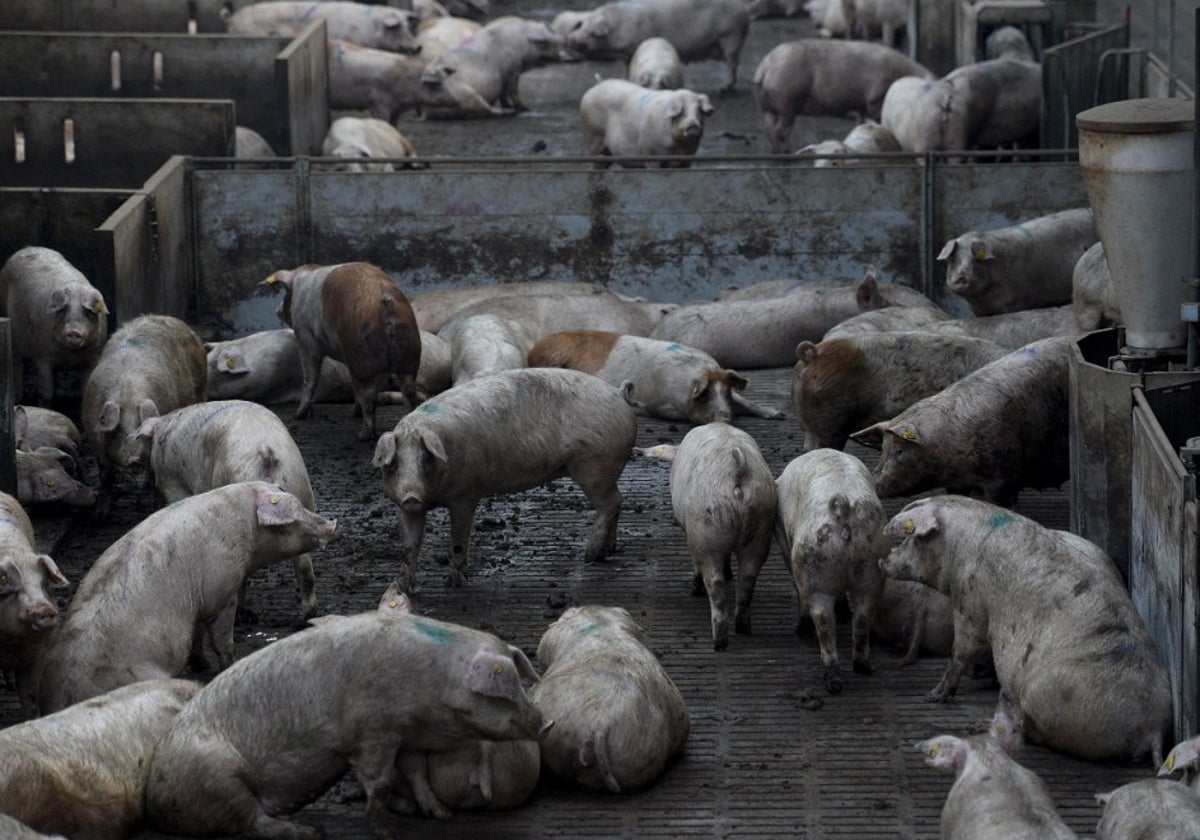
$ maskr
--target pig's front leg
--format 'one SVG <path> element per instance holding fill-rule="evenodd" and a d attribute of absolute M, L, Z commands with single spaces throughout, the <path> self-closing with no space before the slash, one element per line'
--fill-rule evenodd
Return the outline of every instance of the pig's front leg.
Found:
<path fill-rule="evenodd" d="M 223 670 L 231 666 L 235 659 L 233 632 L 237 608 L 237 601 L 236 597 L 230 600 L 206 626 L 206 632 L 217 655 L 219 670 Z"/>
<path fill-rule="evenodd" d="M 314 400 L 324 358 L 320 351 L 309 351 L 300 345 L 300 357 L 303 380 L 300 401 L 295 415 L 297 419 L 303 419 L 309 415 Z"/>
<path fill-rule="evenodd" d="M 408 800 L 402 793 L 402 786 L 396 786 L 396 767 L 400 746 L 395 738 L 385 738 L 378 740 L 369 740 L 359 744 L 350 762 L 367 796 L 367 816 L 372 828 L 381 836 L 387 837 L 396 836 L 396 832 L 389 824 L 388 813 L 409 813 L 402 808 Z"/>
<path fill-rule="evenodd" d="M 396 582 L 400 591 L 410 595 L 415 589 L 419 556 L 422 545 L 426 521 L 426 515 L 425 511 L 415 512 L 402 511 L 400 516 L 401 530 L 404 546 L 404 554 L 401 565 L 401 569 Z"/>
<path fill-rule="evenodd" d="M 731 399 L 734 404 L 735 414 L 746 416 L 753 416 L 768 419 L 784 419 L 785 413 L 781 410 L 760 405 L 747 399 L 739 393 L 731 390 Z"/>
<path fill-rule="evenodd" d="M 451 535 L 448 584 L 453 587 L 461 587 L 467 578 L 468 572 L 469 545 L 475 512 L 479 501 L 478 497 L 457 500 L 449 506 Z"/>
<path fill-rule="evenodd" d="M 402 750 L 397 758 L 398 768 L 422 814 L 440 819 L 446 819 L 452 816 L 452 811 L 439 800 L 429 782 L 427 770 L 426 753 L 422 751 Z"/>
<path fill-rule="evenodd" d="M 980 654 L 991 649 L 985 632 L 981 632 L 976 622 L 956 610 L 954 617 L 954 625 L 955 633 L 952 657 L 938 685 L 927 695 L 926 700 L 930 702 L 945 702 L 955 694 L 961 677 Z"/>
<path fill-rule="evenodd" d="M 49 407 L 52 403 L 54 392 L 54 385 L 53 370 L 49 360 L 40 359 L 35 362 L 39 401 L 40 406 Z M 24 364 L 23 359 L 18 357 L 14 369 Z M 13 391 L 20 398 L 20 391 Z"/>

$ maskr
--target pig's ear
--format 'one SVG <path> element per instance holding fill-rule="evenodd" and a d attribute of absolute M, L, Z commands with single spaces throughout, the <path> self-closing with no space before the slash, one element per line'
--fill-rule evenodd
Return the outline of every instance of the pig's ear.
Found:
<path fill-rule="evenodd" d="M 372 467 L 379 469 L 390 465 L 395 459 L 397 449 L 395 436 L 393 432 L 387 432 L 382 435 L 378 441 L 372 460 Z"/>
<path fill-rule="evenodd" d="M 885 429 L 886 433 L 906 442 L 918 446 L 922 446 L 923 442 L 917 429 L 910 423 L 902 423 L 898 424 L 889 424 Z"/>
<path fill-rule="evenodd" d="M 259 286 L 264 286 L 274 288 L 277 284 L 290 289 L 294 280 L 294 272 L 286 270 L 280 270 L 275 272 L 257 284 Z"/>
<path fill-rule="evenodd" d="M 296 521 L 298 510 L 300 503 L 296 497 L 277 488 L 261 489 L 256 491 L 255 501 L 257 522 L 261 525 L 268 526 L 277 526 L 286 525 Z"/>
<path fill-rule="evenodd" d="M 449 461 L 441 440 L 434 431 L 426 430 L 421 435 L 422 442 L 425 448 L 436 458 L 444 463 Z"/>
<path fill-rule="evenodd" d="M 161 417 L 156 416 L 148 419 L 141 423 L 135 433 L 135 438 L 152 440 L 158 427 L 162 421 Z"/>
<path fill-rule="evenodd" d="M 818 346 L 810 341 L 802 341 L 797 346 L 795 351 L 797 363 L 809 364 L 817 358 L 819 354 Z"/>
<path fill-rule="evenodd" d="M 219 358 L 217 368 L 220 373 L 227 375 L 245 375 L 251 373 L 242 354 L 233 351 L 229 351 L 222 354 Z"/>
<path fill-rule="evenodd" d="M 511 659 L 486 651 L 481 651 L 475 655 L 468 667 L 468 687 L 475 693 L 490 697 L 506 698 L 514 702 L 520 702 L 522 691 L 517 667 Z"/>
<path fill-rule="evenodd" d="M 65 470 L 75 467 L 75 460 L 69 453 L 56 447 L 48 446 L 40 446 L 35 449 L 33 454 L 54 460 Z"/>
<path fill-rule="evenodd" d="M 413 610 L 411 602 L 407 595 L 399 589 L 398 585 L 393 582 L 382 596 L 378 607 L 379 611 L 391 614 L 412 614 Z"/>
<path fill-rule="evenodd" d="M 521 677 L 535 683 L 540 681 L 540 678 L 531 662 L 523 651 L 515 646 L 509 645 L 509 651 Z"/>
<path fill-rule="evenodd" d="M 50 297 L 50 304 L 49 308 L 51 312 L 57 312 L 66 308 L 69 302 L 66 291 L 60 288 L 53 291 Z"/>
<path fill-rule="evenodd" d="M 974 260 L 980 262 L 994 260 L 995 256 L 989 243 L 983 240 L 974 240 L 971 245 L 971 253 Z"/>
<path fill-rule="evenodd" d="M 150 419 L 159 417 L 159 410 L 153 400 L 149 399 L 144 399 L 139 403 L 138 410 L 138 415 L 139 423 L 143 424 Z"/>
<path fill-rule="evenodd" d="M 107 308 L 102 295 L 98 292 L 85 303 L 85 308 L 97 314 L 107 314 Z"/>
<path fill-rule="evenodd" d="M 18 443 L 28 434 L 28 415 L 24 405 L 15 405 L 13 411 L 13 424 L 14 438 Z"/>
<path fill-rule="evenodd" d="M 949 259 L 952 255 L 957 245 L 957 239 L 948 240 L 936 258 L 937 261 L 943 261 Z"/>
<path fill-rule="evenodd" d="M 1177 744 L 1169 753 L 1158 771 L 1158 776 L 1166 776 L 1178 771 L 1188 772 L 1196 770 L 1200 765 L 1200 736 Z"/>
<path fill-rule="evenodd" d="M 966 742 L 955 736 L 941 736 L 918 743 L 915 747 L 925 755 L 925 762 L 931 766 L 945 768 L 958 769 L 965 761 L 969 748 Z"/>
<path fill-rule="evenodd" d="M 1111 797 L 1115 791 L 1112 791 L 1104 793 L 1098 793 L 1094 794 L 1095 801 L 1103 807 L 1107 805 Z"/>
<path fill-rule="evenodd" d="M 69 582 L 49 555 L 42 554 L 37 556 L 37 561 L 42 567 L 48 581 L 51 586 L 59 588 L 69 586 Z"/>
<path fill-rule="evenodd" d="M 889 421 L 880 421 L 880 422 L 851 434 L 850 437 L 860 444 L 875 449 L 882 449 L 884 434 Z"/>
<path fill-rule="evenodd" d="M 120 418 L 120 407 L 116 402 L 110 401 L 106 401 L 103 405 L 95 426 L 96 430 L 101 433 L 105 433 L 110 432 L 117 428 Z"/>
<path fill-rule="evenodd" d="M 856 302 L 860 310 L 868 310 L 876 308 L 880 305 L 877 275 L 874 265 L 869 265 L 863 277 L 856 286 L 855 293 Z"/>
<path fill-rule="evenodd" d="M 737 372 L 733 370 L 726 370 L 725 379 L 730 388 L 740 391 L 744 390 L 748 384 L 748 380 Z"/>
<path fill-rule="evenodd" d="M 714 109 L 708 96 L 704 94 L 699 94 L 698 101 L 700 112 L 706 116 L 714 113 Z"/>

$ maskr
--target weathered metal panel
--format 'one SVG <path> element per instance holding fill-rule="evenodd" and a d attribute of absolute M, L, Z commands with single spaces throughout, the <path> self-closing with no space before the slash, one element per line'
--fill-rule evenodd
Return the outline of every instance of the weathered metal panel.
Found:
<path fill-rule="evenodd" d="M 39 98 L 0 98 L 0 186 L 63 186 L 108 188 L 139 187 L 174 154 L 230 156 L 234 153 L 234 105 L 232 101 L 183 99 Z M 68 133 L 68 119 L 74 129 Z"/>
<path fill-rule="evenodd" d="M 1150 391 L 1139 388 L 1134 390 L 1131 494 L 1132 514 L 1130 578 L 1131 596 L 1154 637 L 1161 656 L 1170 673 L 1175 710 L 1175 741 L 1194 736 L 1197 726 L 1196 566 L 1198 530 L 1195 479 L 1180 458 L 1179 447 L 1200 430 L 1200 386 L 1188 385 Z"/>
<path fill-rule="evenodd" d="M 248 4 L 253 0 L 8 0 L 0 4 L 0 29 L 166 32 L 223 32 L 225 28 L 221 16 L 221 10 L 226 7 L 235 9 Z"/>
<path fill-rule="evenodd" d="M 311 122 L 328 119 L 324 23 L 318 20 L 295 39 L 215 35 L 42 32 L 0 32 L 0 96 L 27 97 L 118 97 L 122 98 L 233 99 L 239 123 L 260 132 L 280 155 L 291 150 L 289 126 L 301 129 L 299 153 L 311 152 Z"/>
<path fill-rule="evenodd" d="M 1131 27 L 1129 46 L 1150 51 L 1168 65 L 1170 72 L 1194 90 L 1196 85 L 1195 70 L 1195 5 L 1169 0 L 1097 0 L 1096 21 L 1108 24 L 1118 24 L 1125 20 L 1128 12 Z"/>
<path fill-rule="evenodd" d="M 1129 47 L 1129 24 L 1119 23 L 1062 43 L 1046 50 L 1042 57 L 1043 97 L 1041 127 L 1041 147 L 1046 149 L 1077 148 L 1079 139 L 1074 117 L 1080 112 L 1094 106 L 1128 98 L 1129 55 L 1114 52 Z"/>
<path fill-rule="evenodd" d="M 13 390 L 14 376 L 10 322 L 8 318 L 0 318 L 0 491 L 15 497 L 17 493 L 17 486 L 15 456 L 15 434 L 13 418 L 14 405 L 20 397 Z"/>

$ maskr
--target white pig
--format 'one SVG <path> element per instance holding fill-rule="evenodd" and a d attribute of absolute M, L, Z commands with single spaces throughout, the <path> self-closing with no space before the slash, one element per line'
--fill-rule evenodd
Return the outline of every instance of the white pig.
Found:
<path fill-rule="evenodd" d="M 92 507 L 97 501 L 96 493 L 69 473 L 75 469 L 75 461 L 68 452 L 52 447 L 44 446 L 32 451 L 18 449 L 15 454 L 17 481 L 17 497 L 23 505 L 62 504 L 74 507 Z"/>
<path fill-rule="evenodd" d="M 542 741 L 542 763 L 550 773 L 591 788 L 605 788 L 614 793 L 646 787 L 662 773 L 668 760 L 682 750 L 690 731 L 690 718 L 685 704 L 675 684 L 646 645 L 644 632 L 624 608 L 594 606 L 572 607 L 547 629 L 538 646 L 537 659 L 544 673 L 529 693 L 542 712 L 555 721 L 555 726 Z"/>
<path fill-rule="evenodd" d="M 705 119 L 714 110 L 707 96 L 687 89 L 650 91 L 633 82 L 617 79 L 606 79 L 589 88 L 580 100 L 580 111 L 585 151 L 590 156 L 606 155 L 621 157 L 652 156 L 693 156 L 702 139 Z M 690 160 L 659 162 L 660 168 L 688 168 Z M 644 167 L 645 162 L 627 162 L 625 166 Z"/>
<path fill-rule="evenodd" d="M 960 151 L 968 148 L 967 119 L 967 103 L 947 81 L 912 74 L 897 79 L 887 89 L 880 110 L 880 121 L 894 136 L 904 151 L 918 153 L 933 151 Z"/>
<path fill-rule="evenodd" d="M 1174 746 L 1158 770 L 1158 777 L 1168 777 L 1179 774 L 1183 782 L 1196 792 L 1200 794 L 1200 737 L 1195 737 L 1179 743 Z"/>
<path fill-rule="evenodd" d="M 11 676 L 25 717 L 33 717 L 37 714 L 36 694 L 42 654 L 52 631 L 59 625 L 60 613 L 48 589 L 66 587 L 68 582 L 49 555 L 37 551 L 32 523 L 18 500 L 0 492 L 0 672 Z"/>
<path fill-rule="evenodd" d="M 1019 713 L 1002 696 L 988 732 L 964 738 L 944 735 L 916 744 L 930 766 L 951 769 L 956 773 L 956 780 L 948 795 L 941 814 L 940 833 L 942 840 L 1075 840 L 1076 836 L 1058 815 L 1045 783 L 1033 772 L 1023 767 L 1012 758 L 1024 743 Z"/>
<path fill-rule="evenodd" d="M 675 47 L 665 38 L 657 36 L 647 39 L 638 45 L 629 61 L 628 80 L 647 89 L 673 90 L 683 88 L 683 64 Z"/>
<path fill-rule="evenodd" d="M 1017 27 L 1010 25 L 1005 25 L 998 28 L 989 33 L 985 42 L 985 55 L 987 59 L 1007 58 L 1020 61 L 1035 62 L 1036 58 L 1032 47 L 1026 35 Z"/>
<path fill-rule="evenodd" d="M 893 47 L 899 46 L 897 34 L 899 30 L 907 27 L 910 13 L 914 0 L 841 0 L 843 10 L 850 36 L 869 40 L 881 37 L 883 44 Z"/>
<path fill-rule="evenodd" d="M 723 90 L 731 91 L 736 83 L 739 56 L 749 30 L 749 10 L 743 0 L 619 0 L 593 8 L 567 36 L 567 46 L 588 57 L 615 56 L 628 61 L 640 44 L 650 37 L 662 37 L 670 41 L 684 63 L 718 57 L 725 62 L 728 80 Z"/>
<path fill-rule="evenodd" d="M 14 356 L 14 395 L 21 396 L 23 359 L 29 359 L 36 369 L 38 397 L 41 403 L 48 404 L 54 396 L 53 372 L 55 368 L 86 368 L 94 363 L 107 337 L 107 310 L 102 294 L 60 253 L 49 248 L 25 247 L 13 254 L 0 269 L 0 315 L 9 318 Z"/>
<path fill-rule="evenodd" d="M 482 29 L 482 24 L 471 19 L 456 17 L 438 17 L 423 20 L 418 27 L 416 38 L 420 47 L 419 56 L 428 63 L 447 50 L 461 45 Z"/>
<path fill-rule="evenodd" d="M 1042 103 L 1042 67 L 1037 62 L 1000 58 L 964 65 L 948 73 L 944 79 L 966 103 L 966 144 L 961 148 L 992 148 L 1012 146 L 1038 147 Z"/>
<path fill-rule="evenodd" d="M 901 151 L 901 146 L 890 130 L 874 120 L 866 120 L 851 129 L 842 141 L 827 141 L 803 147 L 796 152 L 797 155 L 809 154 L 818 155 L 859 155 L 895 152 Z M 846 161 L 834 159 L 817 159 L 813 165 L 817 168 L 837 167 L 859 163 L 876 163 L 879 161 L 868 159 L 859 159 Z"/>
<path fill-rule="evenodd" d="M 589 374 L 568 370 L 530 369 L 500 372 L 456 386 L 426 402 L 398 422 L 394 430 L 380 436 L 371 465 L 382 470 L 383 492 L 399 506 L 405 554 L 398 582 L 402 591 L 413 591 L 427 513 L 431 508 L 449 507 L 451 528 L 449 578 L 452 586 L 462 586 L 467 574 L 470 533 L 477 504 L 486 494 L 518 492 L 567 474 L 578 484 L 597 511 L 585 553 L 588 562 L 598 561 L 613 551 L 622 496 L 616 485 L 636 439 L 637 419 L 619 391 Z"/>
<path fill-rule="evenodd" d="M 590 293 L 567 292 L 533 293 L 489 298 L 475 302 L 463 308 L 439 330 L 439 335 L 451 341 L 462 322 L 478 314 L 492 314 L 522 323 L 536 341 L 554 332 L 585 329 L 610 331 L 632 335 L 648 335 L 655 326 L 660 305 L 650 305 L 626 299 L 602 289 Z"/>
<path fill-rule="evenodd" d="M 517 369 L 526 367 L 528 354 L 534 343 L 532 336 L 522 323 L 495 315 L 485 313 L 466 318 L 455 332 L 451 345 L 452 382 L 457 385 L 475 378 L 501 370 Z"/>
<path fill-rule="evenodd" d="M 771 151 L 777 153 L 787 152 L 787 142 L 797 116 L 841 116 L 852 113 L 878 120 L 885 95 L 893 81 L 905 76 L 932 77 L 928 70 L 891 47 L 862 41 L 832 41 L 810 38 L 781 43 L 769 51 L 757 66 L 753 80 L 755 99 L 762 115 Z"/>
<path fill-rule="evenodd" d="M 741 393 L 749 382 L 736 371 L 723 368 L 707 353 L 677 343 L 607 331 L 582 330 L 554 333 L 541 340 L 529 351 L 529 367 L 567 368 L 590 373 L 619 389 L 630 382 L 634 406 L 650 416 L 701 424 L 713 422 L 730 422 L 735 414 L 754 416 L 770 419 L 782 419 L 783 412 L 761 406 L 746 399 Z"/>
<path fill-rule="evenodd" d="M 836 639 L 835 602 L 845 594 L 852 607 L 853 669 L 856 673 L 871 674 L 869 655 L 870 631 L 885 579 L 878 563 L 888 550 L 881 533 L 885 518 L 868 469 L 858 458 L 832 449 L 819 449 L 792 459 L 777 479 L 778 513 L 776 523 L 776 539 L 790 571 L 797 593 L 801 617 L 810 615 L 815 626 L 824 669 L 823 681 L 829 693 L 841 692 L 842 686 Z"/>
<path fill-rule="evenodd" d="M 180 319 L 163 315 L 143 315 L 125 323 L 106 345 L 84 385 L 82 404 L 82 427 L 90 449 L 97 459 L 101 483 L 97 509 L 98 516 L 107 516 L 111 508 L 116 473 L 143 463 L 146 446 L 135 438 L 137 429 L 148 418 L 206 399 L 206 360 L 203 345 L 193 329 Z"/>
<path fill-rule="evenodd" d="M 323 0 L 317 3 L 306 0 L 269 0 L 243 6 L 235 11 L 223 6 L 221 12 L 228 33 L 237 35 L 295 37 L 315 19 L 325 19 L 327 38 L 345 40 L 363 46 L 409 53 L 417 48 L 413 30 L 420 20 L 416 13 L 383 5 L 372 5 L 344 0 Z"/>
<path fill-rule="evenodd" d="M 76 840 L 124 840 L 139 830 L 144 809 L 143 799 L 148 767 L 153 750 L 181 709 L 201 689 L 199 683 L 175 679 L 140 681 L 39 719 L 0 730 L 0 811 L 44 832 L 61 832 Z M 8 833 L 0 821 L 0 835 L 7 840 L 18 840 Z"/>
<path fill-rule="evenodd" d="M 1072 272 L 1072 291 L 1071 304 L 1079 329 L 1083 331 L 1089 331 L 1122 323 L 1120 305 L 1101 242 L 1096 242 L 1080 256 Z"/>
<path fill-rule="evenodd" d="M 0 814 L 0 835 L 9 840 L 69 840 L 61 835 L 47 835 L 33 829 L 21 822 L 4 814 Z"/>
<path fill-rule="evenodd" d="M 137 435 L 152 442 L 149 461 L 158 491 L 169 504 L 219 487 L 239 482 L 261 480 L 277 486 L 297 497 L 308 511 L 315 511 L 315 499 L 302 454 L 286 427 L 274 412 L 256 403 L 238 400 L 217 400 L 188 406 L 146 421 L 138 430 Z M 315 615 L 317 607 L 312 561 L 309 554 L 303 552 L 293 558 L 297 586 L 305 618 Z"/>
<path fill-rule="evenodd" d="M 990 647 L 1000 687 L 1022 716 L 1025 730 L 1049 747 L 1086 760 L 1137 759 L 1149 753 L 1157 764 L 1161 761 L 1163 736 L 1173 720 L 1168 674 L 1159 661 L 1154 641 L 1134 607 L 1112 560 L 1101 548 L 1068 532 L 1055 530 L 987 502 L 961 496 L 945 495 L 912 502 L 893 517 L 884 530 L 894 546 L 881 565 L 888 577 L 924 582 L 950 597 L 955 609 L 954 653 L 939 684 L 926 699 L 941 703 L 953 696 L 963 673 L 980 652 Z"/>
<path fill-rule="evenodd" d="M 992 315 L 941 320 L 920 329 L 945 336 L 954 336 L 987 340 L 1014 351 L 1039 340 L 1057 337 L 1075 337 L 1089 330 L 1080 324 L 1078 312 L 1071 303 L 1066 305 L 1028 309 Z"/>
<path fill-rule="evenodd" d="M 730 611 L 727 602 L 725 580 L 735 558 L 737 582 L 733 626 L 736 633 L 751 633 L 751 601 L 758 575 L 769 553 L 776 518 L 776 487 L 772 474 L 752 436 L 724 422 L 714 422 L 691 429 L 678 446 L 671 468 L 669 483 L 672 508 L 676 521 L 683 527 L 693 562 L 693 595 L 708 594 L 714 651 L 727 649 L 730 626 Z"/>
<path fill-rule="evenodd" d="M 336 170 L 350 172 L 395 172 L 397 165 L 390 162 L 368 162 L 374 158 L 401 159 L 417 158 L 417 153 L 411 142 L 390 123 L 381 119 L 344 116 L 337 119 L 330 125 L 322 144 L 322 155 L 344 159 L 344 163 L 334 166 Z"/>
<path fill-rule="evenodd" d="M 15 441 L 18 449 L 33 451 L 41 447 L 52 447 L 68 454 L 74 461 L 78 462 L 82 437 L 75 423 L 64 414 L 50 409 L 31 406 L 15 405 L 13 411 L 13 425 Z"/>
<path fill-rule="evenodd" d="M 571 294 L 608 295 L 608 291 L 603 286 L 593 283 L 569 281 L 530 281 L 520 282 L 467 285 L 456 285 L 452 287 L 415 292 L 409 298 L 421 330 L 437 333 L 460 311 L 479 302 L 495 298 L 526 295 Z"/>
<path fill-rule="evenodd" d="M 294 496 L 266 482 L 254 481 L 224 486 L 183 500 L 150 515 L 104 552 L 87 571 L 46 656 L 39 692 L 42 712 L 50 712 L 138 680 L 175 676 L 183 670 L 192 649 L 193 633 L 203 632 L 217 652 L 221 669 L 233 663 L 233 629 L 238 592 L 246 576 L 271 562 L 311 551 L 333 539 L 337 524 L 310 511 Z"/>
<path fill-rule="evenodd" d="M 938 306 L 892 306 L 853 315 L 839 322 L 824 333 L 822 340 L 845 337 L 869 333 L 911 331 L 926 331 L 933 325 L 952 317 Z"/>
<path fill-rule="evenodd" d="M 1096 801 L 1105 808 L 1096 830 L 1095 840 L 1132 840 L 1136 838 L 1152 838 L 1156 840 L 1192 840 L 1200 836 L 1200 795 L 1180 782 L 1167 779 L 1145 779 L 1127 784 L 1109 792 L 1096 795 Z"/>
<path fill-rule="evenodd" d="M 372 612 L 331 621 L 279 640 L 249 655 L 212 680 L 182 711 L 153 753 L 145 795 L 148 826 L 173 834 L 317 838 L 317 830 L 284 819 L 322 794 L 351 768 L 367 793 L 367 817 L 383 832 L 387 811 L 412 805 L 396 786 L 396 757 L 399 749 L 447 751 L 470 739 L 536 739 L 549 725 L 521 687 L 521 678 L 537 679 L 526 655 L 491 634 L 426 618 Z"/>

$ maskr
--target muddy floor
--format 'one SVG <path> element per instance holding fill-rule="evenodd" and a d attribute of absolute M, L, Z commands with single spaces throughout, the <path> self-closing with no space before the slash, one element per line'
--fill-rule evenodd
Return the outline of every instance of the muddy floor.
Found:
<path fill-rule="evenodd" d="M 492 631 L 534 656 L 542 632 L 568 605 L 597 603 L 625 606 L 633 613 L 688 703 L 692 728 L 685 750 L 655 785 L 642 792 L 618 795 L 582 791 L 545 779 L 526 806 L 506 813 L 460 813 L 446 823 L 415 817 L 395 817 L 395 831 L 410 837 L 774 837 L 933 838 L 952 777 L 925 766 L 913 743 L 941 733 L 971 733 L 989 717 L 998 692 L 994 684 L 966 680 L 954 701 L 932 706 L 921 698 L 937 683 L 945 660 L 928 657 L 902 669 L 899 654 L 876 645 L 873 676 L 847 674 L 842 695 L 825 695 L 815 635 L 806 620 L 798 637 L 795 597 L 781 557 L 773 552 L 760 578 L 753 605 L 753 636 L 734 636 L 726 653 L 712 651 L 707 600 L 690 596 L 691 567 L 682 531 L 673 521 L 668 492 L 668 462 L 639 458 L 630 461 L 619 484 L 624 495 L 617 554 L 608 563 L 588 564 L 581 559 L 592 514 L 580 491 L 566 479 L 524 493 L 485 500 L 476 519 L 470 580 L 463 589 L 448 589 L 439 557 L 447 550 L 446 512 L 431 513 L 416 601 L 422 614 Z M 323 405 L 306 421 L 291 420 L 292 406 L 277 406 L 308 461 L 321 512 L 337 518 L 342 536 L 315 556 L 320 607 L 329 613 L 371 610 L 397 571 L 398 523 L 370 464 L 372 445 L 358 441 L 348 405 Z M 1080 834 L 1090 834 L 1101 814 L 1092 794 L 1151 774 L 1151 768 L 1083 763 L 1031 745 L 1021 760 L 1045 779 L 1065 820 Z M 287 562 L 256 574 L 250 592 L 257 620 L 235 628 L 239 656 L 298 630 L 299 610 Z M 77 582 L 97 555 L 153 508 L 152 494 L 126 482 L 112 522 L 100 528 L 84 517 L 75 521 L 53 555 L 69 578 Z M 370 837 L 361 789 L 349 778 L 296 816 L 336 838 Z M 739 419 L 737 424 L 753 434 L 776 475 L 798 452 L 801 437 L 791 416 L 783 421 Z M 1050 526 L 1067 526 L 1066 494 L 1061 491 L 1023 493 L 1017 509 Z M 751 371 L 748 395 L 788 409 L 788 370 Z M 643 418 L 639 423 L 639 445 L 680 441 L 688 426 Z M 0 725 L 16 722 L 16 706 L 11 693 L 0 693 Z M 838 628 L 842 662 L 849 662 L 849 628 L 844 616 Z M 382 409 L 380 423 L 386 426 L 398 419 L 397 409 Z M 824 707 L 808 711 L 801 703 L 810 692 Z M 852 448 L 863 460 L 874 461 L 870 450 Z M 887 501 L 889 515 L 906 500 Z"/>

